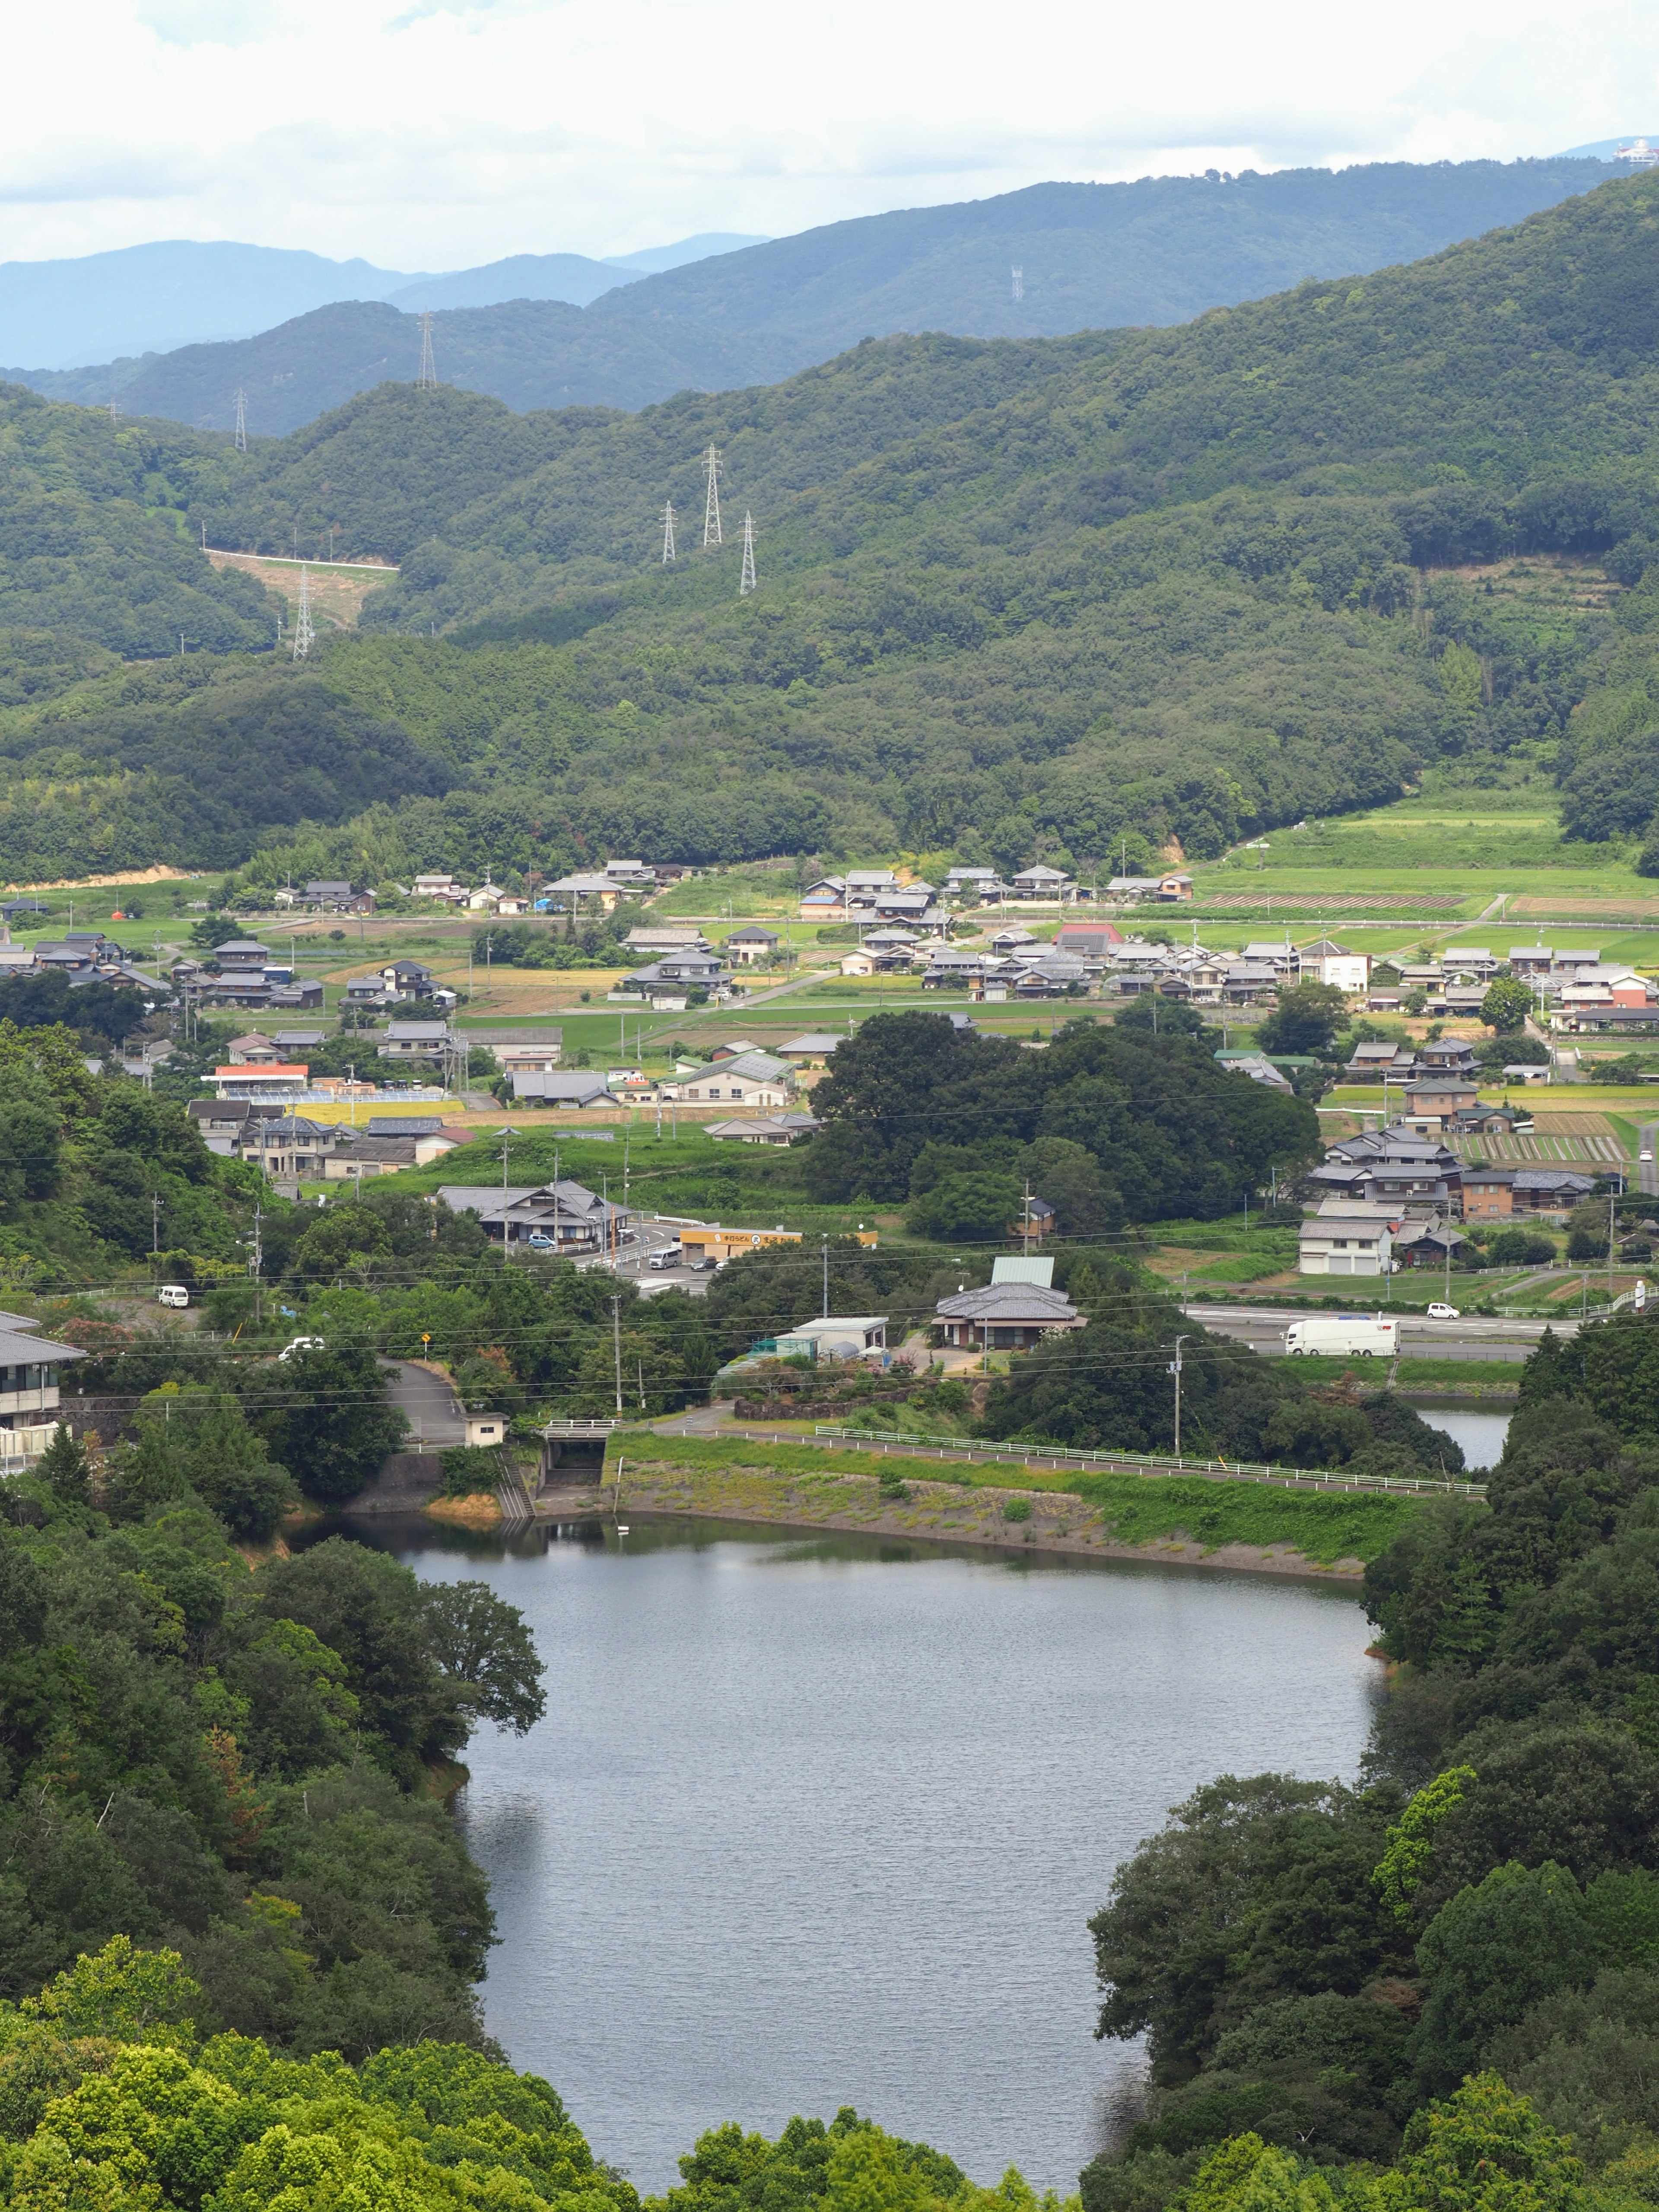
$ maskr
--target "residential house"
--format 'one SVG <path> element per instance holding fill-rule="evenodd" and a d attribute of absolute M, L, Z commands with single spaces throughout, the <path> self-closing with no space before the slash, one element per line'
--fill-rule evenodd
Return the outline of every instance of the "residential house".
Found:
<path fill-rule="evenodd" d="M 1478 983 L 1468 984 L 1448 983 L 1443 994 L 1443 1012 L 1449 1017 L 1463 1019 L 1480 1019 L 1485 1001 L 1486 987 Z"/>
<path fill-rule="evenodd" d="M 405 958 L 392 961 L 379 971 L 379 980 L 384 994 L 391 999 L 422 998 L 431 995 L 434 980 L 431 969 L 419 962 Z"/>
<path fill-rule="evenodd" d="M 611 879 L 620 884 L 631 896 L 647 896 L 656 891 L 659 878 L 658 869 L 641 860 L 630 859 L 615 859 L 605 861 L 605 873 Z"/>
<path fill-rule="evenodd" d="M 371 890 L 356 891 L 349 882 L 337 879 L 319 879 L 308 882 L 301 890 L 284 885 L 275 892 L 275 903 L 279 907 L 306 906 L 320 911 L 369 914 L 376 909 L 375 894 Z"/>
<path fill-rule="evenodd" d="M 1416 1069 L 1416 1054 L 1413 1046 L 1385 1041 L 1371 1041 L 1358 1044 L 1343 1072 L 1351 1080 L 1359 1083 L 1376 1083 L 1386 1078 L 1391 1081 L 1407 1079 Z"/>
<path fill-rule="evenodd" d="M 1039 947 L 1043 942 L 1023 924 L 1014 923 L 994 932 L 990 939 L 992 949 L 999 954 L 1012 954 Z"/>
<path fill-rule="evenodd" d="M 447 1021 L 404 1020 L 394 1019 L 388 1024 L 386 1041 L 377 1048 L 377 1056 L 383 1059 L 432 1060 L 441 1059 L 455 1047 L 456 1040 Z"/>
<path fill-rule="evenodd" d="M 1091 963 L 1100 963 L 1113 947 L 1121 945 L 1122 936 L 1113 925 L 1104 921 L 1091 921 L 1087 922 L 1069 921 L 1060 923 L 1053 942 L 1056 950 L 1066 951 Z"/>
<path fill-rule="evenodd" d="M 1508 964 L 1513 977 L 1532 982 L 1541 981 L 1547 978 L 1554 964 L 1554 956 L 1551 948 L 1540 943 L 1534 946 L 1510 946 L 1508 951 Z"/>
<path fill-rule="evenodd" d="M 662 924 L 642 924 L 631 927 L 623 942 L 628 951 L 658 956 L 690 951 L 709 951 L 712 948 L 707 937 L 695 927 Z"/>
<path fill-rule="evenodd" d="M 1298 1273 L 1306 1275 L 1375 1276 L 1389 1273 L 1395 1237 L 1405 1218 L 1401 1210 L 1367 1200 L 1331 1196 L 1322 1200 L 1313 1218 L 1304 1222 L 1298 1233 Z"/>
<path fill-rule="evenodd" d="M 773 1147 L 787 1147 L 797 1139 L 814 1133 L 822 1125 L 818 1119 L 807 1113 L 776 1112 L 765 1115 L 735 1119 L 704 1124 L 704 1133 L 714 1140 L 742 1142 Z"/>
<path fill-rule="evenodd" d="M 1425 1043 L 1417 1048 L 1417 1056 L 1421 1079 L 1454 1074 L 1472 1082 L 1475 1079 L 1477 1065 L 1474 1046 L 1468 1039 L 1445 1038 Z"/>
<path fill-rule="evenodd" d="M 839 963 L 839 970 L 844 976 L 862 978 L 871 976 L 878 972 L 878 964 L 875 956 L 864 949 L 843 956 Z"/>
<path fill-rule="evenodd" d="M 822 1068 L 826 1066 L 842 1039 L 831 1033 L 805 1033 L 776 1047 L 777 1055 L 794 1068 Z"/>
<path fill-rule="evenodd" d="M 1443 1269 L 1468 1240 L 1447 1220 L 1411 1224 L 1396 1244 L 1395 1255 L 1399 1267 L 1413 1269 Z"/>
<path fill-rule="evenodd" d="M 1221 996 L 1224 1004 L 1234 1006 L 1261 1005 L 1276 997 L 1284 973 L 1275 968 L 1248 960 L 1229 963 L 1222 978 Z"/>
<path fill-rule="evenodd" d="M 1641 1006 L 1620 1006 L 1608 1003 L 1581 1006 L 1570 1013 L 1559 1013 L 1551 1017 L 1551 1026 L 1553 1030 L 1573 1034 L 1647 1035 L 1659 1029 L 1659 1004 L 1650 1002 Z"/>
<path fill-rule="evenodd" d="M 1499 964 L 1491 948 L 1475 945 L 1446 947 L 1440 957 L 1443 974 L 1449 981 L 1454 977 L 1467 981 L 1489 981 Z"/>
<path fill-rule="evenodd" d="M 1486 1165 L 1467 1165 L 1462 1171 L 1462 1218 L 1468 1222 L 1510 1219 L 1515 1210 L 1514 1170 Z"/>
<path fill-rule="evenodd" d="M 1090 978 L 1087 965 L 1073 955 L 1046 951 L 1036 957 L 1019 957 L 1015 960 L 1012 988 L 1018 999 L 1052 998 L 1069 993 L 1075 994 L 1085 988 Z"/>
<path fill-rule="evenodd" d="M 0 1314 L 0 1462 L 13 1465 L 38 1458 L 47 1449 L 58 1431 L 61 1368 L 87 1356 L 81 1348 L 40 1335 L 40 1324 L 29 1317 Z"/>
<path fill-rule="evenodd" d="M 574 1070 L 567 1071 L 517 1067 L 512 1071 L 513 1092 L 515 1101 L 551 1108 L 587 1109 L 620 1103 L 610 1089 L 607 1076 L 599 1072 Z"/>
<path fill-rule="evenodd" d="M 416 898 L 439 901 L 447 904 L 464 904 L 468 895 L 465 887 L 448 872 L 435 871 L 416 874 L 411 887 L 411 896 Z"/>
<path fill-rule="evenodd" d="M 475 1034 L 467 1041 L 488 1045 L 503 1072 L 510 1076 L 521 1070 L 527 1073 L 551 1073 L 562 1064 L 562 1030 L 553 1030 L 537 1034 L 523 1033 L 509 1040 L 486 1039 Z"/>
<path fill-rule="evenodd" d="M 623 897 L 644 896 L 642 888 L 624 879 L 601 873 L 586 872 L 562 877 L 544 887 L 544 900 L 551 911 L 575 913 L 586 909 L 611 913 Z"/>
<path fill-rule="evenodd" d="M 477 1215 L 492 1240 L 514 1245 L 529 1244 L 562 1256 L 574 1258 L 614 1255 L 629 1235 L 633 1212 L 566 1177 L 544 1186 L 501 1189 L 495 1186 L 442 1186 L 438 1194 L 453 1212 L 468 1212 Z"/>
<path fill-rule="evenodd" d="M 1277 975 L 1287 981 L 1294 980 L 1297 971 L 1297 956 L 1294 947 L 1287 938 L 1280 940 L 1251 940 L 1245 945 L 1240 957 L 1248 963 L 1271 968 Z"/>
<path fill-rule="evenodd" d="M 725 1062 L 714 1063 L 698 1075 L 665 1087 L 665 1095 L 690 1104 L 717 1103 L 761 1108 L 787 1108 L 791 1103 L 795 1088 L 793 1070 L 788 1060 L 756 1049 Z"/>
<path fill-rule="evenodd" d="M 491 914 L 498 916 L 515 917 L 530 912 L 530 901 L 523 896 L 507 891 L 488 881 L 467 895 L 465 903 L 469 910 Z"/>
<path fill-rule="evenodd" d="M 264 1003 L 269 1010 L 288 1013 L 322 1011 L 325 1001 L 324 986 L 320 979 L 303 981 L 270 988 Z"/>
<path fill-rule="evenodd" d="M 1051 1336 L 1085 1327 L 1086 1320 L 1060 1291 L 1037 1283 L 1002 1281 L 974 1290 L 964 1290 L 937 1302 L 935 1322 L 948 1346 L 988 1351 L 1029 1349 Z"/>
<path fill-rule="evenodd" d="M 1020 1216 L 1006 1224 L 1006 1232 L 1010 1237 L 1039 1243 L 1054 1231 L 1057 1222 L 1056 1209 L 1048 1201 L 1035 1194 L 1023 1200 Z"/>
<path fill-rule="evenodd" d="M 288 1182 L 323 1177 L 325 1161 L 341 1142 L 344 1133 L 336 1125 L 315 1121 L 292 1113 L 264 1118 L 248 1126 L 240 1146 L 240 1157 L 256 1163 L 272 1181 Z"/>
<path fill-rule="evenodd" d="M 1445 987 L 1445 974 L 1437 963 L 1403 964 L 1400 969 L 1401 991 L 1407 996 L 1420 989 L 1425 995 L 1425 1003 L 1432 1006 L 1440 1000 Z"/>
<path fill-rule="evenodd" d="M 713 1048 L 708 1056 L 710 1061 L 719 1063 L 731 1060 L 760 1049 L 752 1040 L 740 1038 L 724 1042 Z"/>
<path fill-rule="evenodd" d="M 240 1152 L 246 1131 L 252 1121 L 262 1118 L 265 1113 L 280 1113 L 285 1109 L 281 1105 L 260 1105 L 245 1098 L 225 1098 L 209 1101 L 190 1101 L 186 1107 L 187 1115 L 198 1130 L 209 1151 L 220 1157 L 235 1157 Z"/>
<path fill-rule="evenodd" d="M 769 961 L 775 957 L 781 942 L 781 934 L 757 925 L 750 925 L 729 933 L 724 949 L 728 958 L 740 964 L 753 964 Z"/>
<path fill-rule="evenodd" d="M 286 1057 L 273 1040 L 257 1033 L 251 1032 L 232 1039 L 225 1049 L 231 1065 L 271 1065 Z"/>
<path fill-rule="evenodd" d="M 896 872 L 887 869 L 849 870 L 845 878 L 845 902 L 849 911 L 876 909 L 886 895 L 897 893 L 900 888 Z"/>
<path fill-rule="evenodd" d="M 1370 956 L 1344 946 L 1326 936 L 1297 949 L 1297 970 L 1300 981 L 1316 981 L 1353 996 L 1365 992 L 1370 980 Z"/>
<path fill-rule="evenodd" d="M 1057 901 L 1062 898 L 1067 890 L 1076 889 L 1073 881 L 1064 872 L 1039 862 L 1018 872 L 1012 877 L 1010 887 L 1015 897 L 1023 900 Z"/>
<path fill-rule="evenodd" d="M 1163 902 L 1176 902 L 1193 898 L 1193 878 L 1184 871 L 1170 871 L 1156 876 L 1115 876 L 1109 880 L 1107 896 L 1121 901 L 1150 900 Z"/>
<path fill-rule="evenodd" d="M 231 939 L 216 948 L 213 956 L 223 975 L 244 975 L 256 971 L 261 975 L 270 963 L 270 950 L 263 944 L 252 939 Z M 37 947 L 38 954 L 46 948 Z"/>
<path fill-rule="evenodd" d="M 800 896 L 798 912 L 801 920 L 823 922 L 844 920 L 848 915 L 848 885 L 843 877 L 828 876 L 817 879 L 805 887 Z"/>
<path fill-rule="evenodd" d="M 1474 1109 L 1479 1102 L 1475 1084 L 1459 1076 L 1445 1076 L 1413 1082 L 1404 1086 L 1404 1121 L 1420 1134 L 1438 1133 L 1456 1115 Z"/>
<path fill-rule="evenodd" d="M 1250 1079 L 1285 1093 L 1294 1093 L 1293 1082 L 1259 1051 L 1218 1051 L 1214 1056 L 1225 1073 L 1244 1075 Z"/>
<path fill-rule="evenodd" d="M 1513 1131 L 1516 1117 L 1511 1110 L 1501 1106 L 1477 1105 L 1455 1115 L 1447 1126 L 1447 1133 L 1463 1137 L 1480 1135 L 1510 1135 Z"/>
<path fill-rule="evenodd" d="M 314 1049 L 322 1045 L 327 1033 L 322 1027 L 278 1029 L 269 1042 L 276 1048 L 276 1057 L 292 1060 L 297 1054 Z"/>
<path fill-rule="evenodd" d="M 988 866 L 953 866 L 948 872 L 942 896 L 969 904 L 1000 903 L 1006 889 L 995 869 Z"/>
<path fill-rule="evenodd" d="M 326 1179 L 355 1181 L 398 1172 L 426 1164 L 421 1158 L 420 1139 L 407 1134 L 345 1132 L 333 1153 L 325 1161 L 323 1171 Z M 453 1141 L 427 1155 L 428 1159 L 454 1147 Z"/>
<path fill-rule="evenodd" d="M 989 956 L 958 951 L 945 946 L 929 947 L 928 963 L 920 980 L 924 990 L 947 988 L 963 988 L 985 974 Z"/>
<path fill-rule="evenodd" d="M 1595 1192 L 1596 1177 L 1582 1172 L 1559 1168 L 1526 1168 L 1515 1170 L 1513 1184 L 1513 1207 L 1516 1213 L 1534 1213 L 1565 1218 L 1575 1206 Z"/>

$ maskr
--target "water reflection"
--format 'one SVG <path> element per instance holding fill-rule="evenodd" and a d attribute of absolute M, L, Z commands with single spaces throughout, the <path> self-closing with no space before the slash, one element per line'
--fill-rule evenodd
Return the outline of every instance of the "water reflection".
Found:
<path fill-rule="evenodd" d="M 487 1534 L 423 1523 L 357 1528 L 434 1578 L 479 1576 L 527 1613 L 549 1671 L 550 1714 L 526 1741 L 483 1731 L 460 1814 L 491 1881 L 502 1936 L 485 1993 L 489 2025 L 517 2063 L 554 2079 L 599 2153 L 657 2191 L 702 2130 L 731 2117 L 774 2133 L 790 2115 L 854 2103 L 901 2134 L 930 2139 L 986 2181 L 1012 2160 L 1038 2185 L 1066 2187 L 1107 2133 L 1134 2114 L 1139 2055 L 1091 2039 L 1096 1996 L 1086 1918 L 1106 1898 L 1114 1864 L 1197 1784 L 1224 1771 L 1352 1774 L 1375 1687 L 1370 1628 L 1350 1592 L 1237 1575 L 979 1553 L 840 1534 L 805 1537 L 642 1518 L 623 1540 L 605 1523 Z"/>

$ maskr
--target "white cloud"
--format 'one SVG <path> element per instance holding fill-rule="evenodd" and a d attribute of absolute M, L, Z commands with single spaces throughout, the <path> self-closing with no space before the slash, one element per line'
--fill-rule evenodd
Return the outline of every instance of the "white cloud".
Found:
<path fill-rule="evenodd" d="M 85 0 L 75 11 L 21 11 L 9 22 L 9 76 L 31 96 L 11 112 L 0 162 L 0 258 L 82 252 L 160 236 L 234 237 L 410 268 L 459 266 L 520 251 L 618 252 L 704 228 L 784 232 L 884 208 L 987 195 L 1049 177 L 1112 179 L 1164 171 L 1393 158 L 1512 157 L 1659 123 L 1659 17 L 1622 0 L 1597 12 L 1593 40 L 1551 0 L 1401 1 L 1388 15 L 1285 0 L 1242 11 L 1232 0 L 1191 0 L 1184 9 L 1038 0 L 1017 13 L 973 0 L 946 12 L 908 0 L 839 0 L 807 12 L 750 0 L 353 0 L 301 10 L 264 0 Z"/>

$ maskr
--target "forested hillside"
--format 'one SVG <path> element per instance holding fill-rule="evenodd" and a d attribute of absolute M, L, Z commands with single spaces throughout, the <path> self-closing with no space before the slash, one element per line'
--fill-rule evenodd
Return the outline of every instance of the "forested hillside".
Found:
<path fill-rule="evenodd" d="M 519 409 L 592 404 L 635 408 L 683 390 L 744 386 L 789 374 L 873 335 L 931 331 L 1021 339 L 1081 330 L 1167 324 L 1309 279 L 1352 274 L 1412 259 L 1593 189 L 1617 172 L 1595 160 L 1366 165 L 1228 176 L 1147 178 L 1131 184 L 1043 184 L 981 201 L 892 211 L 769 241 L 710 240 L 682 267 L 675 248 L 608 265 L 568 255 L 533 256 L 408 283 L 366 270 L 357 288 L 316 289 L 327 264 L 287 275 L 310 292 L 259 321 L 238 313 L 211 325 L 217 342 L 112 361 L 94 352 L 22 351 L 21 339 L 3 342 L 20 380 L 52 398 L 99 405 L 116 394 L 131 410 L 224 427 L 241 386 L 255 431 L 281 434 L 387 376 L 412 378 L 419 356 L 418 312 L 433 308 L 441 374 Z M 79 264 L 27 275 L 25 296 L 78 280 Z M 175 246 L 106 258 L 120 277 L 133 258 L 189 252 Z"/>
<path fill-rule="evenodd" d="M 630 416 L 594 409 L 519 416 L 480 396 L 390 385 L 242 457 L 222 440 L 9 397 L 0 428 L 39 474 L 50 455 L 66 509 L 130 532 L 164 532 L 167 568 L 228 609 L 259 604 L 250 586 L 212 575 L 191 541 L 289 551 L 295 542 L 401 562 L 402 574 L 367 601 L 362 635 L 331 638 L 303 671 L 265 655 L 191 656 L 173 672 L 85 669 L 85 651 L 160 630 L 154 602 L 86 591 L 76 553 L 42 556 L 21 506 L 0 520 L 0 594 L 19 626 L 76 644 L 12 638 L 0 746 L 30 797 L 0 817 L 0 860 L 46 870 L 73 808 L 119 823 L 116 775 L 194 779 L 176 823 L 148 801 L 125 858 L 217 858 L 308 823 L 306 866 L 557 865 L 609 848 L 696 860 L 818 850 L 943 849 L 1012 866 L 1043 854 L 1085 866 L 1176 836 L 1198 856 L 1269 823 L 1389 799 L 1437 758 L 1477 781 L 1518 748 L 1561 761 L 1580 835 L 1644 829 L 1659 799 L 1649 759 L 1651 513 L 1659 179 L 1625 180 L 1431 260 L 1358 283 L 1317 284 L 1173 330 L 1015 342 L 927 337 L 873 342 L 774 388 L 680 398 Z M 1610 612 L 1535 614 L 1455 572 L 1518 549 L 1598 557 L 1629 589 Z M 234 794 L 212 773 L 233 728 L 280 772 Z M 703 550 L 701 454 L 720 448 L 726 542 Z M 762 588 L 738 599 L 738 523 L 756 515 Z M 660 562 L 663 502 L 680 514 L 680 558 Z"/>

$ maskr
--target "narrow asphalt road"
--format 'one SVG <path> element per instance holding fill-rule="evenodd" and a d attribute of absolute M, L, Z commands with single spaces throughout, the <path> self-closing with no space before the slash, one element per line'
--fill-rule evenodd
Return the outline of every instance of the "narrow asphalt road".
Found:
<path fill-rule="evenodd" d="M 1419 1316 L 1401 1314 L 1400 1351 L 1410 1356 L 1472 1361 L 1521 1362 L 1528 1357 L 1547 1326 L 1560 1338 L 1577 1334 L 1578 1316 L 1565 1315 L 1557 1320 L 1503 1320 L 1469 1316 L 1455 1322 L 1431 1322 Z M 1291 1321 L 1308 1317 L 1305 1310 L 1221 1307 L 1196 1304 L 1182 1308 L 1190 1317 L 1267 1353 L 1282 1352 L 1285 1328 Z M 1355 1310 L 1388 1314 L 1388 1305 L 1373 1296 L 1354 1298 Z"/>
<path fill-rule="evenodd" d="M 1659 1170 L 1656 1167 L 1656 1138 L 1659 1136 L 1659 1122 L 1649 1122 L 1640 1126 L 1638 1142 L 1638 1188 L 1641 1193 L 1650 1194 L 1659 1193 Z"/>
<path fill-rule="evenodd" d="M 465 1426 L 459 1407 L 447 1380 L 410 1360 L 382 1363 L 392 1376 L 390 1400 L 409 1420 L 411 1443 L 441 1448 L 461 1444 L 465 1441 Z"/>

